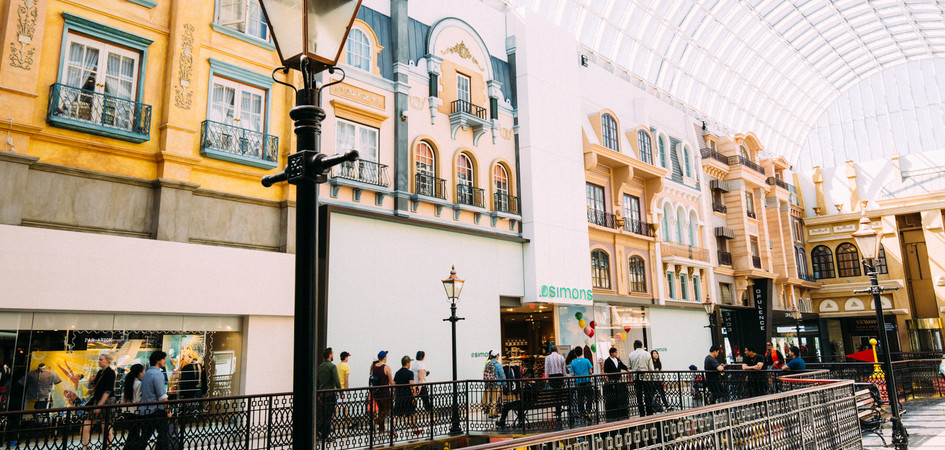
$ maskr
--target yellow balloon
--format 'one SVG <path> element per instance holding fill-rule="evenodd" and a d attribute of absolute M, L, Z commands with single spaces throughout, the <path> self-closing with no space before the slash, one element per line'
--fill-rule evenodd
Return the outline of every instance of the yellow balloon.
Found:
<path fill-rule="evenodd" d="M 586 327 L 586 321 L 582 319 L 577 322 L 582 329 Z"/>

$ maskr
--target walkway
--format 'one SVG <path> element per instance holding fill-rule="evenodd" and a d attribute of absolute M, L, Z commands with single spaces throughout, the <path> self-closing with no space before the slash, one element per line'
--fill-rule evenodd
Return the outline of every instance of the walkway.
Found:
<path fill-rule="evenodd" d="M 910 437 L 909 449 L 945 449 L 945 399 L 938 398 L 911 400 L 903 404 L 908 412 L 904 417 L 904 423 Z M 864 449 L 869 450 L 887 449 L 883 445 L 882 440 L 874 434 L 864 434 L 863 439 Z M 891 444 L 891 428 L 888 424 L 883 430 L 887 443 Z"/>

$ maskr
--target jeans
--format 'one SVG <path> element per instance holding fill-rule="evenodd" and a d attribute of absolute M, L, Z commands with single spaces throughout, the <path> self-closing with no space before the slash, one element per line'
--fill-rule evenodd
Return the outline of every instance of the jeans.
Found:
<path fill-rule="evenodd" d="M 317 395 L 319 400 L 318 405 L 318 425 L 317 436 L 323 440 L 328 438 L 331 432 L 331 422 L 335 413 L 337 402 L 337 394 L 333 393 L 322 393 Z"/>
<path fill-rule="evenodd" d="M 156 444 L 154 449 L 159 450 L 167 450 L 169 447 L 168 430 L 169 418 L 165 409 L 158 409 L 145 416 L 147 418 L 141 426 L 140 446 L 134 447 L 140 449 L 145 449 L 150 438 L 156 430 L 158 435 Z"/>

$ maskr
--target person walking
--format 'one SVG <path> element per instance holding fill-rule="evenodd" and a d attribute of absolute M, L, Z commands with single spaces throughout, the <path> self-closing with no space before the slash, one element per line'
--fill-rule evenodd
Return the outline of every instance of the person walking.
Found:
<path fill-rule="evenodd" d="M 635 350 L 628 355 L 629 366 L 630 370 L 634 372 L 634 389 L 636 394 L 639 416 L 641 417 L 653 414 L 652 395 L 652 390 L 650 384 L 650 372 L 654 371 L 652 355 L 643 348 L 643 343 L 639 340 L 635 340 L 633 345 Z"/>
<path fill-rule="evenodd" d="M 628 394 L 627 383 L 621 373 L 630 369 L 618 358 L 618 351 L 616 347 L 609 348 L 609 358 L 605 360 L 602 371 L 606 374 L 615 374 L 608 377 L 604 389 L 605 417 L 610 421 L 626 419 L 628 416 Z"/>
<path fill-rule="evenodd" d="M 744 391 L 751 397 L 765 395 L 767 391 L 767 381 L 763 372 L 765 365 L 764 357 L 756 353 L 753 346 L 745 346 L 743 350 L 745 355 L 743 359 L 742 370 L 748 371 L 746 379 L 746 388 Z"/>
<path fill-rule="evenodd" d="M 372 386 L 384 388 L 377 388 L 372 390 L 372 396 L 377 408 L 377 415 L 375 419 L 381 433 L 385 433 L 385 420 L 391 411 L 391 390 L 387 386 L 391 385 L 393 379 L 393 375 L 390 367 L 386 364 L 388 351 L 380 351 L 377 356 L 377 362 L 372 365 Z M 393 429 L 391 433 L 393 436 Z"/>
<path fill-rule="evenodd" d="M 565 358 L 559 352 L 557 345 L 552 345 L 550 349 L 551 353 L 545 357 L 545 372 L 548 382 L 550 388 L 556 390 L 563 396 L 565 395 L 563 388 L 565 375 L 567 370 Z M 555 412 L 558 426 L 560 427 L 562 409 L 561 402 L 555 402 Z"/>
<path fill-rule="evenodd" d="M 654 409 L 664 411 L 668 411 L 670 407 L 667 400 L 663 379 L 659 379 L 654 381 Z M 659 352 L 655 349 L 650 352 L 653 365 L 655 371 L 662 371 L 663 369 L 662 363 Z"/>
<path fill-rule="evenodd" d="M 96 374 L 90 381 L 90 386 L 93 392 L 92 396 L 86 405 L 90 406 L 103 406 L 111 399 L 114 393 L 116 378 L 116 373 L 111 367 L 112 357 L 110 353 L 101 353 L 98 359 L 99 370 Z M 101 425 L 103 426 L 102 435 L 105 442 L 104 447 L 107 448 L 113 436 L 113 431 L 106 424 L 105 415 L 109 412 L 100 408 L 92 410 L 90 416 L 84 420 L 81 437 L 83 446 L 87 449 L 90 442 L 92 428 Z"/>
<path fill-rule="evenodd" d="M 783 367 L 786 360 L 781 352 L 776 348 L 772 342 L 766 342 L 765 365 L 766 368 L 772 370 L 781 370 Z M 768 394 L 777 392 L 777 377 L 773 377 L 767 390 Z"/>
<path fill-rule="evenodd" d="M 789 350 L 788 357 L 789 360 L 786 366 L 783 370 L 797 371 L 802 370 L 806 370 L 806 362 L 801 358 L 800 353 L 800 349 L 796 346 L 791 346 Z"/>
<path fill-rule="evenodd" d="M 433 404 L 428 386 L 425 385 L 429 372 L 426 368 L 424 360 L 425 358 L 425 352 L 421 350 L 416 352 L 416 358 L 411 362 L 410 369 L 413 372 L 415 383 L 419 384 L 418 396 L 423 408 L 428 414 L 432 414 L 433 408 Z"/>
<path fill-rule="evenodd" d="M 574 378 L 578 416 L 581 422 L 590 421 L 589 415 L 593 400 L 592 396 L 593 392 L 590 376 L 593 370 L 593 364 L 585 357 L 580 349 L 576 349 L 575 354 L 575 358 L 571 361 L 570 368 Z M 573 419 L 571 425 L 574 426 Z"/>
<path fill-rule="evenodd" d="M 350 353 L 346 351 L 342 351 L 339 356 L 339 362 L 336 366 L 338 374 L 339 381 L 341 385 L 341 389 L 350 389 L 349 381 L 351 370 L 347 361 L 350 356 Z M 348 408 L 344 401 L 346 393 L 343 392 L 339 394 L 339 399 L 338 412 L 341 416 L 343 422 L 348 422 Z M 348 423 L 348 429 L 357 428 L 355 423 Z"/>
<path fill-rule="evenodd" d="M 706 399 L 706 405 L 724 401 L 724 399 L 721 382 L 721 372 L 725 371 L 725 366 L 718 362 L 717 358 L 720 352 L 720 347 L 717 345 L 711 345 L 709 352 L 704 361 L 705 381 L 706 387 L 710 395 Z"/>
<path fill-rule="evenodd" d="M 501 364 L 498 360 L 498 352 L 495 350 L 489 350 L 489 358 L 483 369 L 483 379 L 486 380 L 482 401 L 483 412 L 491 418 L 495 418 L 499 416 L 501 401 L 501 389 L 500 380 L 505 380 L 505 375 L 504 370 Z"/>
<path fill-rule="evenodd" d="M 406 355 L 401 358 L 402 367 L 394 374 L 395 396 L 393 411 L 393 416 L 403 423 L 408 424 L 415 435 L 419 436 L 423 430 L 417 427 L 415 418 L 416 406 L 414 400 L 418 392 L 415 384 L 414 373 L 411 369 L 411 358 Z M 391 428 L 392 433 L 396 431 L 396 421 Z"/>
<path fill-rule="evenodd" d="M 331 442 L 330 434 L 332 429 L 331 424 L 337 404 L 337 392 L 317 392 L 318 422 L 317 437 L 326 443 Z M 337 368 L 333 362 L 333 349 L 329 347 L 323 350 L 323 362 L 316 368 L 316 391 L 331 391 L 341 388 Z"/>
<path fill-rule="evenodd" d="M 141 379 L 141 403 L 154 403 L 167 401 L 168 397 L 164 372 L 166 365 L 167 354 L 161 350 L 150 353 L 149 362 L 150 366 Z M 169 446 L 168 432 L 171 413 L 164 404 L 152 405 L 139 406 L 139 415 L 147 417 L 142 426 L 141 442 L 146 444 L 157 430 L 158 437 L 154 450 L 167 450 Z"/>
<path fill-rule="evenodd" d="M 131 404 L 136 404 L 141 402 L 141 379 L 144 374 L 144 366 L 140 364 L 133 364 L 124 378 L 122 403 Z M 128 422 L 128 433 L 124 449 L 129 450 L 136 450 L 142 447 L 140 443 L 141 428 L 140 419 L 136 407 L 130 407 L 125 409 L 126 419 Z"/>

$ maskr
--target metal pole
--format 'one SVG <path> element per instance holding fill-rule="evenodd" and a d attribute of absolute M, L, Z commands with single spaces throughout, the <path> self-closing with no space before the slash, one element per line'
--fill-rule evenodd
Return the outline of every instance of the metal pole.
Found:
<path fill-rule="evenodd" d="M 451 304 L 451 316 L 447 320 L 451 322 L 452 342 L 452 401 L 451 424 L 450 434 L 456 435 L 462 433 L 460 422 L 458 406 L 457 379 L 458 379 L 457 366 L 456 331 L 456 322 L 463 319 L 456 317 L 456 305 L 454 301 Z"/>
<path fill-rule="evenodd" d="M 880 339 L 885 359 L 885 379 L 887 390 L 887 395 L 892 414 L 892 441 L 895 448 L 899 450 L 908 449 L 908 434 L 902 423 L 899 406 L 897 385 L 889 348 L 884 316 L 880 294 L 885 290 L 879 286 L 875 267 L 869 262 L 864 261 L 871 284 L 868 292 L 872 294 L 877 317 Z"/>

